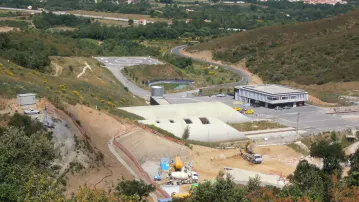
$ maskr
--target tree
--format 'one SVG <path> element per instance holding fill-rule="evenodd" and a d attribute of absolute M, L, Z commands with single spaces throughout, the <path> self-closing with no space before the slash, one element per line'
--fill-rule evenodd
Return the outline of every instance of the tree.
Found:
<path fill-rule="evenodd" d="M 148 185 L 144 182 L 141 180 L 131 180 L 133 181 L 127 180 L 122 180 L 118 185 L 116 188 L 120 196 L 124 197 L 125 196 L 129 197 L 133 196 L 137 196 L 141 199 L 143 199 L 143 197 L 147 197 L 151 192 L 155 191 L 155 189 L 154 185 L 150 184 Z"/>
<path fill-rule="evenodd" d="M 131 27 L 134 23 L 134 20 L 133 19 L 129 19 L 128 22 L 128 23 Z"/>
<path fill-rule="evenodd" d="M 261 184 L 260 177 L 257 175 L 253 178 L 250 177 L 248 183 L 246 187 L 246 190 L 248 194 L 247 197 L 253 201 L 260 198 L 261 196 L 260 190 L 261 188 Z"/>
<path fill-rule="evenodd" d="M 183 134 L 182 135 L 182 139 L 184 140 L 188 140 L 188 139 L 190 135 L 190 132 L 188 124 L 187 126 L 184 130 Z"/>
<path fill-rule="evenodd" d="M 48 138 L 46 133 L 42 131 L 36 131 L 35 133 L 28 135 L 21 128 L 17 128 L 10 126 L 2 132 L 0 139 L 0 201 L 24 201 L 26 196 L 29 194 L 29 190 L 34 190 L 30 187 L 26 187 L 28 182 L 31 181 L 38 184 L 35 186 L 43 186 L 40 182 L 34 182 L 34 174 L 41 175 L 45 175 L 49 173 L 49 167 L 55 156 L 53 145 Z M 29 200 L 35 201 L 30 196 Z"/>
<path fill-rule="evenodd" d="M 316 167 L 316 166 L 309 163 L 305 160 L 301 160 L 303 161 L 300 161 L 293 175 L 289 176 L 290 180 L 290 181 L 293 185 L 298 187 L 304 195 L 309 197 L 309 199 L 315 201 L 315 200 L 322 201 L 324 197 L 325 187 L 325 180 L 326 180 L 322 173 L 320 169 Z M 293 192 L 297 192 L 297 188 L 291 186 L 289 190 Z"/>
<path fill-rule="evenodd" d="M 86 185 L 82 186 L 80 186 L 80 187 L 77 194 L 73 199 L 73 201 L 80 202 L 117 202 L 118 200 L 116 196 L 114 194 L 106 192 L 107 191 L 101 190 L 95 190 L 91 189 Z M 131 201 L 129 200 L 123 200 L 126 201 Z"/>
<path fill-rule="evenodd" d="M 344 152 L 341 147 L 342 146 L 338 143 L 329 143 L 325 141 L 321 141 L 319 142 L 313 143 L 310 149 L 310 154 L 312 157 L 323 158 L 323 171 L 331 175 L 336 171 L 339 177 L 341 175 L 342 167 L 341 169 L 340 163 L 345 161 L 346 157 Z"/>
<path fill-rule="evenodd" d="M 188 201 L 193 202 L 213 201 L 220 202 L 238 202 L 247 201 L 246 197 L 245 196 L 245 190 L 240 188 L 233 182 L 233 178 L 228 173 L 225 177 L 223 172 L 219 172 L 215 182 L 207 182 L 199 184 L 199 185 L 196 189 L 191 196 Z"/>
<path fill-rule="evenodd" d="M 63 195 L 61 190 L 57 188 L 57 185 L 55 180 L 51 178 L 50 178 L 45 174 L 44 174 L 32 172 L 31 171 L 30 178 L 25 184 L 25 188 L 26 196 L 24 200 L 26 202 L 50 201 L 59 202 L 64 202 L 66 201 Z"/>

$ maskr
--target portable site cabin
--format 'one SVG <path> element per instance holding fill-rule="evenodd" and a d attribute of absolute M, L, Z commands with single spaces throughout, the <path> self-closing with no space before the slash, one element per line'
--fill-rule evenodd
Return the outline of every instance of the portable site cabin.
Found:
<path fill-rule="evenodd" d="M 33 105 L 36 104 L 36 94 L 30 93 L 26 93 L 28 94 L 17 94 L 17 104 L 19 104 L 21 106 L 29 105 Z"/>

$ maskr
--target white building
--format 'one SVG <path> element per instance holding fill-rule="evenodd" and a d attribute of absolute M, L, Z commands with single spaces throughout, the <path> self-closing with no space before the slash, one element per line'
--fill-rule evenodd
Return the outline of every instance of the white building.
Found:
<path fill-rule="evenodd" d="M 19 104 L 21 106 L 29 105 L 33 105 L 36 104 L 36 94 L 30 93 L 26 93 L 28 94 L 17 94 L 17 104 Z"/>
<path fill-rule="evenodd" d="M 263 85 L 251 85 L 239 86 L 235 87 L 234 92 L 234 99 L 242 102 L 246 105 L 251 105 L 255 103 L 267 107 L 272 108 L 276 106 L 285 106 L 289 105 L 294 107 L 303 105 L 308 99 L 308 93 L 304 91 L 283 86 L 270 84 Z"/>

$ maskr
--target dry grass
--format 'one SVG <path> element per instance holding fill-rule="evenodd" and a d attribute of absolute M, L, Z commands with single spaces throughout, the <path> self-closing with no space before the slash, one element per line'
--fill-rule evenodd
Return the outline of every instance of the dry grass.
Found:
<path fill-rule="evenodd" d="M 106 12 L 88 11 L 79 10 L 75 10 L 73 11 L 69 11 L 66 13 L 77 14 L 90 15 L 107 17 L 124 18 L 139 20 L 140 19 L 145 19 L 151 21 L 156 21 L 166 22 L 170 21 L 162 18 L 153 18 L 149 15 L 133 14 L 112 13 Z"/>
<path fill-rule="evenodd" d="M 62 72 L 59 76 L 53 76 L 53 74 L 41 73 L 34 70 L 27 69 L 6 61 L 0 58 L 0 63 L 3 64 L 0 70 L 0 96 L 12 98 L 18 93 L 37 93 L 41 97 L 46 97 L 57 107 L 62 108 L 64 103 L 75 104 L 80 103 L 95 108 L 113 113 L 117 112 L 116 107 L 126 106 L 141 105 L 145 104 L 144 100 L 133 96 L 131 93 L 127 92 L 123 85 L 117 81 L 110 71 L 103 67 L 93 58 L 80 58 L 76 57 L 62 58 L 50 58 L 64 68 Z M 87 70 L 84 75 L 77 79 L 77 73 L 85 66 L 83 60 L 92 66 L 93 72 Z M 73 72 L 70 71 L 69 65 L 73 65 Z M 120 116 L 124 115 L 116 113 Z"/>
<path fill-rule="evenodd" d="M 9 32 L 14 30 L 18 28 L 8 27 L 0 27 L 0 33 Z"/>
<path fill-rule="evenodd" d="M 352 82 L 339 82 L 333 83 L 335 82 L 328 83 L 321 85 L 304 85 L 298 84 L 294 82 L 288 81 L 284 81 L 283 84 L 286 85 L 296 88 L 305 90 L 305 91 L 309 92 L 309 94 L 314 96 L 325 102 L 332 103 L 337 103 L 341 101 L 337 99 L 339 95 L 359 96 L 359 82 L 356 81 Z"/>
<path fill-rule="evenodd" d="M 272 129 L 285 128 L 287 127 L 279 123 L 270 121 L 255 121 L 253 122 L 248 122 L 236 124 L 231 124 L 231 126 L 239 131 L 252 131 L 263 130 Z"/>

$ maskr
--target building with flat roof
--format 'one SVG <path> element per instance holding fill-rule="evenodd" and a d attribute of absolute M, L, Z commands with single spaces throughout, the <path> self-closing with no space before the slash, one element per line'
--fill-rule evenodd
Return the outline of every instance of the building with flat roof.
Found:
<path fill-rule="evenodd" d="M 201 103 L 177 104 L 129 107 L 119 108 L 125 111 L 138 115 L 144 118 L 146 120 L 139 120 L 140 123 L 148 125 L 153 125 L 162 129 L 170 132 L 181 139 L 184 131 L 188 127 L 190 134 L 189 139 L 194 140 L 208 142 L 216 142 L 248 139 L 243 133 L 238 131 L 229 125 L 229 123 L 239 123 L 251 121 L 251 119 L 236 111 L 232 108 L 220 102 L 205 102 Z"/>
<path fill-rule="evenodd" d="M 25 94 L 17 94 L 17 104 L 19 104 L 20 106 L 31 105 L 37 104 L 36 103 L 36 94 L 32 93 L 29 93 Z"/>
<path fill-rule="evenodd" d="M 242 102 L 246 105 L 252 105 L 256 104 L 270 108 L 273 108 L 277 106 L 290 106 L 294 107 L 303 105 L 308 99 L 308 93 L 304 91 L 284 86 L 271 84 L 266 84 L 262 85 L 252 85 L 236 86 L 234 90 L 234 99 Z"/>

